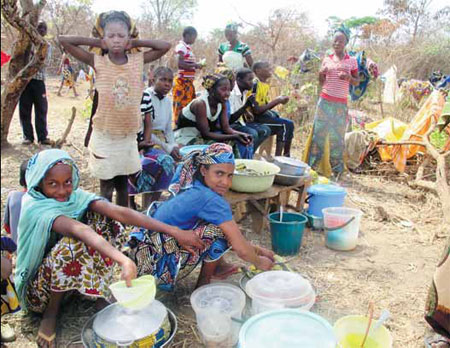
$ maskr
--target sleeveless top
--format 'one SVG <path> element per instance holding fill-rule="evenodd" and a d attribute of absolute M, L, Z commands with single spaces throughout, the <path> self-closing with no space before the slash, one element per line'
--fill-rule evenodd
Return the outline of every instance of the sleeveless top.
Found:
<path fill-rule="evenodd" d="M 210 107 L 208 99 L 208 93 L 203 93 L 201 96 L 193 100 L 186 106 L 182 109 L 182 115 L 187 119 L 192 122 L 196 123 L 196 116 L 191 112 L 190 107 L 193 102 L 197 100 L 203 100 L 206 106 L 206 116 L 209 122 L 215 122 L 219 117 L 221 113 L 222 109 L 222 104 L 219 103 L 217 106 L 217 110 L 215 114 L 213 116 L 211 113 Z"/>
<path fill-rule="evenodd" d="M 123 135 L 136 134 L 139 130 L 141 124 L 140 103 L 144 87 L 144 83 L 142 77 L 144 61 L 143 54 L 141 51 L 140 53 L 128 54 L 128 62 L 123 65 L 117 65 L 111 62 L 108 55 L 101 56 L 97 55 L 94 56 L 94 61 L 96 76 L 96 88 L 99 94 L 99 99 L 97 112 L 93 118 L 93 128 L 99 131 L 108 133 L 112 135 Z"/>

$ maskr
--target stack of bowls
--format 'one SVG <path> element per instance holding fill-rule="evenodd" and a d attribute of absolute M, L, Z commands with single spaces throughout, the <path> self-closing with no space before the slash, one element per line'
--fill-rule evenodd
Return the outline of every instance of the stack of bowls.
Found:
<path fill-rule="evenodd" d="M 307 170 L 309 170 L 309 166 L 305 163 L 299 160 L 293 158 L 280 156 L 276 156 L 274 159 L 274 164 L 280 168 L 280 172 L 276 175 L 275 179 L 275 183 L 280 185 L 291 186 L 297 185 L 300 181 L 303 176 L 307 175 Z"/>

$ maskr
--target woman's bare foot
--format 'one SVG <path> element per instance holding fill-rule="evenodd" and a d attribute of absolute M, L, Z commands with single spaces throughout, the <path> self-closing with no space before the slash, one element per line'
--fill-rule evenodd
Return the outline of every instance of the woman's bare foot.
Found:
<path fill-rule="evenodd" d="M 216 265 L 215 271 L 212 277 L 212 278 L 219 279 L 225 279 L 234 274 L 239 272 L 240 267 L 226 262 L 223 257 L 218 261 L 217 267 Z"/>
<path fill-rule="evenodd" d="M 428 347 L 435 348 L 449 348 L 450 346 L 450 339 L 447 338 L 437 333 L 435 333 L 425 339 Z"/>
<path fill-rule="evenodd" d="M 56 348 L 56 319 L 57 319 L 56 315 L 53 315 L 45 313 L 43 318 L 41 321 L 36 341 L 37 345 L 42 348 Z"/>

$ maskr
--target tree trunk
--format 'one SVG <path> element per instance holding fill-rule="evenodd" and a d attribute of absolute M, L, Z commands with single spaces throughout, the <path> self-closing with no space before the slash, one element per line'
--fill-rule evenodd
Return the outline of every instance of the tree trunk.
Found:
<path fill-rule="evenodd" d="M 9 66 L 9 74 L 7 83 L 1 95 L 1 115 L 0 126 L 1 145 L 6 147 L 9 130 L 13 115 L 21 94 L 33 76 L 44 63 L 47 54 L 48 44 L 40 35 L 36 29 L 36 25 L 43 7 L 45 6 L 46 1 L 42 0 L 34 5 L 33 0 L 21 0 L 22 16 L 19 15 L 18 11 L 17 0 L 1 0 L 1 6 L 3 18 L 13 27 L 18 30 L 19 36 L 14 45 L 12 52 L 12 57 Z M 35 50 L 33 59 L 29 61 L 31 49 L 31 44 L 35 44 Z"/>

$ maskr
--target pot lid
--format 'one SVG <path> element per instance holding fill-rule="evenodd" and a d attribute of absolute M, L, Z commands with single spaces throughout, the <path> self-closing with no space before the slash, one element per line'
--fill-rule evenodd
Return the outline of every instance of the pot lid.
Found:
<path fill-rule="evenodd" d="M 309 281 L 297 273 L 285 271 L 268 271 L 258 274 L 248 281 L 246 285 L 246 292 L 252 299 L 255 298 L 261 300 L 291 303 L 301 303 L 305 300 L 310 301 L 311 297 L 314 296 L 314 291 Z"/>
<path fill-rule="evenodd" d="M 210 310 L 212 309 L 217 310 L 223 313 L 227 313 L 231 315 L 235 315 L 243 310 L 245 303 L 245 294 L 241 289 L 233 285 L 225 283 L 214 283 L 212 284 L 206 285 L 199 288 L 192 293 L 190 300 L 193 308 L 196 313 L 205 310 Z"/>
<path fill-rule="evenodd" d="M 310 186 L 307 190 L 308 194 L 323 195 L 339 195 L 346 194 L 346 190 L 342 187 L 337 185 L 329 184 L 318 184 Z"/>
<path fill-rule="evenodd" d="M 155 299 L 151 304 L 140 310 L 134 310 L 123 307 L 116 303 L 107 307 L 96 315 L 93 324 L 93 329 L 96 334 L 103 339 L 110 342 L 130 342 L 141 339 L 158 331 L 167 316 L 167 310 L 163 304 Z"/>
<path fill-rule="evenodd" d="M 280 347 L 309 347 L 332 348 L 336 347 L 337 341 L 331 326 L 326 320 L 318 315 L 309 312 L 292 309 L 285 309 L 261 313 L 248 320 L 243 326 L 240 331 L 239 340 L 241 348 Z"/>

